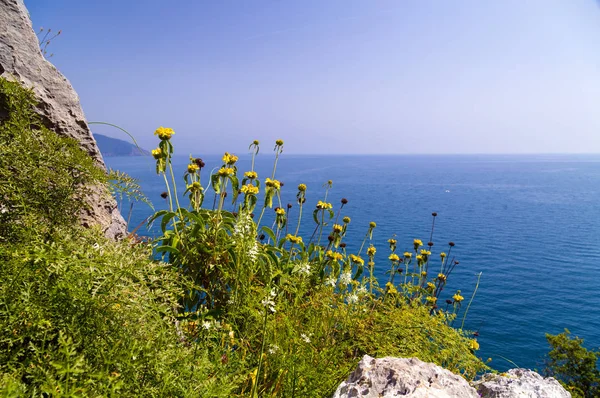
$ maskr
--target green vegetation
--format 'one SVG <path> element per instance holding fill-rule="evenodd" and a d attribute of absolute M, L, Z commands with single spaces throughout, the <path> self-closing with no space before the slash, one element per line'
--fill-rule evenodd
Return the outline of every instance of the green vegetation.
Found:
<path fill-rule="evenodd" d="M 343 216 L 344 198 L 336 211 L 327 199 L 331 182 L 325 184 L 317 209 L 304 209 L 308 187 L 299 185 L 294 212 L 280 203 L 281 183 L 274 178 L 284 142 L 276 142 L 274 172 L 261 183 L 253 168 L 238 177 L 237 156 L 225 154 L 222 165 L 205 186 L 201 184 L 202 159 L 191 159 L 184 176 L 187 190 L 178 196 L 171 162 L 173 130 L 161 128 L 156 131 L 161 143 L 153 152 L 159 175 L 165 180 L 170 209 L 156 213 L 153 221 L 161 224 L 164 235 L 151 244 L 107 240 L 95 229 L 86 230 L 74 224 L 88 185 L 106 183 L 107 178 L 73 142 L 46 130 L 35 116 L 33 94 L 13 83 L 0 79 L 0 120 L 0 270 L 3 281 L 0 285 L 0 396 L 182 396 L 199 397 L 254 396 L 329 397 L 365 353 L 374 356 L 415 356 L 471 378 L 487 367 L 474 355 L 479 345 L 464 332 L 450 326 L 461 314 L 463 298 L 458 291 L 443 305 L 437 302 L 455 265 L 451 244 L 446 252 L 433 256 L 430 247 L 415 238 L 412 252 L 396 253 L 397 242 L 391 237 L 382 249 L 374 247 L 375 223 L 365 226 L 365 236 L 359 253 L 346 253 L 344 238 L 352 220 Z M 316 223 L 313 235 L 305 237 L 297 235 L 303 214 Z M 381 287 L 373 275 L 375 267 L 389 269 L 389 278 Z M 274 212 L 274 228 L 261 225 L 265 212 Z M 374 264 L 375 251 L 387 250 L 388 262 Z M 265 192 L 255 221 L 253 215 L 261 188 Z M 224 210 L 225 200 L 232 200 L 238 210 L 234 213 Z M 137 187 L 121 175 L 113 177 L 123 186 Z M 250 146 L 256 156 L 259 146 L 257 141 Z"/>
<path fill-rule="evenodd" d="M 546 334 L 546 337 L 551 347 L 546 365 L 545 374 L 556 378 L 569 390 L 574 398 L 592 398 L 600 396 L 600 370 L 597 365 L 600 358 L 600 351 L 594 350 L 587 350 L 583 345 L 584 340 L 578 337 L 573 338 L 569 337 L 570 331 L 565 328 L 565 331 L 557 335 Z"/>

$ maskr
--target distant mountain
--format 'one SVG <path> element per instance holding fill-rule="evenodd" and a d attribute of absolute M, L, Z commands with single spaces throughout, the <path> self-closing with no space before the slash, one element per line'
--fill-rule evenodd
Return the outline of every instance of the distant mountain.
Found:
<path fill-rule="evenodd" d="M 150 153 L 143 149 L 139 149 L 133 144 L 126 141 L 109 137 L 99 134 L 93 134 L 95 138 L 101 153 L 104 157 L 127 156 L 140 156 L 149 155 Z"/>

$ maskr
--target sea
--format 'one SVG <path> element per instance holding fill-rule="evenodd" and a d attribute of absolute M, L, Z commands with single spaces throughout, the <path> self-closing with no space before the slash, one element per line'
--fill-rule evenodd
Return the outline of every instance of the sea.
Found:
<path fill-rule="evenodd" d="M 295 197 L 299 182 L 307 185 L 307 200 L 300 230 L 306 241 L 315 230 L 311 212 L 318 200 L 324 200 L 327 180 L 333 181 L 327 197 L 337 214 L 343 197 L 348 201 L 340 215 L 352 217 L 347 238 L 349 252 L 358 250 L 372 220 L 377 223 L 372 242 L 377 248 L 375 269 L 379 280 L 385 284 L 389 249 L 387 240 L 392 237 L 398 240 L 398 253 L 411 249 L 415 238 L 429 242 L 432 228 L 432 213 L 437 212 L 432 241 L 432 269 L 436 269 L 441 251 L 447 251 L 449 242 L 455 243 L 451 253 L 459 261 L 440 299 L 442 305 L 459 288 L 465 300 L 455 326 L 461 324 L 465 308 L 473 295 L 480 274 L 480 283 L 465 320 L 465 328 L 477 334 L 480 345 L 478 355 L 484 359 L 492 358 L 491 366 L 502 371 L 516 366 L 542 370 L 549 347 L 544 334 L 559 334 L 566 328 L 575 336 L 583 338 L 587 348 L 600 348 L 600 155 L 290 155 L 283 152 L 277 164 L 276 178 L 283 182 L 282 206 L 291 203 L 290 228 L 296 225 L 298 213 Z M 105 159 L 108 167 L 125 172 L 137 179 L 156 210 L 166 208 L 166 201 L 159 196 L 165 190 L 163 177 L 156 175 L 154 160 L 150 157 L 110 157 Z M 137 202 L 132 207 L 124 200 L 122 211 L 132 230 L 154 211 L 148 206 Z M 260 178 L 270 177 L 273 170 L 274 154 L 261 152 L 255 161 Z M 207 165 L 202 171 L 202 184 L 207 186 L 210 172 L 221 165 L 220 156 L 201 156 Z M 174 167 L 180 196 L 184 189 L 182 177 L 189 157 L 174 157 Z M 160 233 L 157 224 L 150 228 L 145 225 L 136 232 L 141 235 L 155 236 Z M 243 154 L 237 164 L 240 172 L 250 170 L 251 157 Z M 270 226 L 273 221 L 273 210 L 268 210 L 261 224 Z M 213 198 L 209 189 L 203 206 L 212 208 Z M 181 196 L 182 205 L 189 202 Z"/>

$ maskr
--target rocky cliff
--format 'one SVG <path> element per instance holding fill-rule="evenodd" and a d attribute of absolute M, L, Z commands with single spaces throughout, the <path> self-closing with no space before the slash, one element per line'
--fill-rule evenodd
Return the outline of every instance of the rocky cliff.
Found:
<path fill-rule="evenodd" d="M 81 146 L 96 162 L 99 167 L 106 168 L 95 140 L 90 130 L 80 104 L 78 96 L 68 80 L 49 62 L 45 59 L 40 50 L 37 36 L 33 30 L 28 12 L 22 0 L 0 0 L 0 76 L 19 81 L 25 86 L 33 90 L 39 102 L 38 111 L 45 125 L 58 134 L 74 138 L 79 141 Z M 86 198 L 87 209 L 81 216 L 81 224 L 85 226 L 99 225 L 108 237 L 117 238 L 126 234 L 126 224 L 117 209 L 116 203 L 103 186 L 93 188 L 93 193 Z"/>

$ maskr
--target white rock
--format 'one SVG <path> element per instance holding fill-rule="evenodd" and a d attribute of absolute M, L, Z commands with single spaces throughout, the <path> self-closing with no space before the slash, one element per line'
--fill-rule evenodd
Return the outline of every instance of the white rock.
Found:
<path fill-rule="evenodd" d="M 0 77 L 20 81 L 24 86 L 32 89 L 39 103 L 37 110 L 45 126 L 59 134 L 78 140 L 81 146 L 96 162 L 100 167 L 105 168 L 103 160 L 80 105 L 79 98 L 68 80 L 42 55 L 37 37 L 32 27 L 28 12 L 22 0 L 0 0 Z M 113 198 L 108 195 L 104 187 L 95 187 L 93 194 L 86 200 L 90 207 L 81 216 L 81 223 L 86 226 L 99 225 L 107 236 L 116 238 L 126 233 L 126 226 Z"/>
<path fill-rule="evenodd" d="M 479 398 L 479 394 L 468 383 L 465 379 L 432 363 L 426 363 L 416 358 L 400 358 L 388 357 L 377 359 L 365 355 L 358 365 L 357 369 L 350 375 L 346 381 L 341 383 L 334 395 L 333 398 L 388 398 L 395 397 L 418 398 Z"/>
<path fill-rule="evenodd" d="M 480 380 L 472 383 L 483 398 L 571 398 L 571 395 L 558 381 L 551 377 L 545 378 L 533 371 L 526 369 L 512 369 L 502 375 L 490 374 L 483 375 Z"/>

